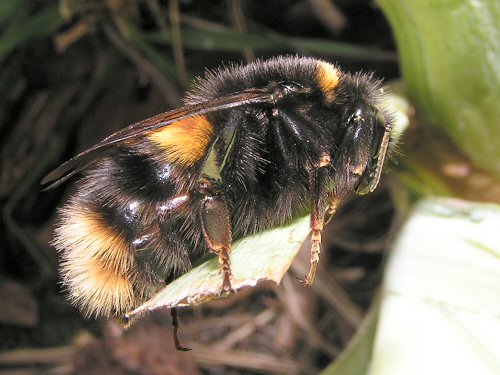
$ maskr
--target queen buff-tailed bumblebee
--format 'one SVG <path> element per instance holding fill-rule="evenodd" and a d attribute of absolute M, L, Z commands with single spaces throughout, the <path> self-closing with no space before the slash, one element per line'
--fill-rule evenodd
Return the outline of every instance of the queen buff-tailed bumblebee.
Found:
<path fill-rule="evenodd" d="M 313 58 L 285 56 L 241 66 L 233 65 L 207 74 L 197 81 L 184 100 L 184 106 L 131 125 L 113 134 L 60 166 L 43 179 L 46 189 L 54 188 L 78 172 L 83 174 L 76 191 L 60 211 L 53 244 L 62 254 L 61 275 L 72 301 L 88 315 L 122 316 L 150 297 L 168 282 L 187 272 L 209 252 L 218 257 L 222 279 L 221 292 L 232 291 L 230 253 L 233 240 L 282 224 L 309 211 L 312 234 L 309 272 L 304 281 L 306 285 L 312 285 L 320 255 L 321 235 L 324 223 L 335 211 L 337 204 L 353 191 L 364 195 L 377 187 L 391 137 L 392 123 L 391 116 L 381 103 L 383 92 L 379 81 L 364 73 L 347 74 L 333 64 Z M 176 325 L 176 309 L 171 312 Z M 175 334 L 177 348 L 182 349 Z"/>

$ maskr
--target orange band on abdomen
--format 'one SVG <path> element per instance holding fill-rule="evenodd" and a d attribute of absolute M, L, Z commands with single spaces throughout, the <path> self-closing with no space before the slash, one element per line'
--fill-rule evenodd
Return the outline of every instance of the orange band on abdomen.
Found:
<path fill-rule="evenodd" d="M 212 139 L 213 135 L 213 126 L 205 116 L 198 115 L 191 116 L 175 122 L 158 130 L 147 133 L 147 138 L 152 142 L 159 146 L 165 157 L 167 162 L 171 162 L 188 168 L 203 158 Z"/>

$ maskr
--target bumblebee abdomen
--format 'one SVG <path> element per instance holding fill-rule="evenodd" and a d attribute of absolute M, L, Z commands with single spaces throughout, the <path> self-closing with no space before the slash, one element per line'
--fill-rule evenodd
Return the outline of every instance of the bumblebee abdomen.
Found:
<path fill-rule="evenodd" d="M 79 200 L 74 198 L 60 212 L 59 225 L 56 230 L 54 244 L 58 250 L 62 251 L 61 273 L 64 285 L 68 288 L 71 299 L 89 315 L 110 315 L 128 310 L 137 304 L 136 291 L 134 287 L 134 282 L 136 278 L 137 266 L 130 246 L 124 234 L 118 232 L 109 226 L 99 212 L 88 205 L 82 205 Z"/>
<path fill-rule="evenodd" d="M 89 315 L 119 315 L 131 309 L 160 287 L 172 273 L 182 274 L 192 267 L 187 249 L 188 243 L 172 233 L 178 229 L 174 224 L 173 215 L 180 216 L 179 212 L 188 210 L 188 196 L 179 193 L 187 177 L 185 169 L 170 163 L 158 163 L 140 152 L 140 146 L 118 148 L 115 153 L 103 158 L 88 170 L 68 204 L 60 211 L 59 224 L 56 230 L 54 245 L 62 254 L 61 275 L 72 299 Z"/>

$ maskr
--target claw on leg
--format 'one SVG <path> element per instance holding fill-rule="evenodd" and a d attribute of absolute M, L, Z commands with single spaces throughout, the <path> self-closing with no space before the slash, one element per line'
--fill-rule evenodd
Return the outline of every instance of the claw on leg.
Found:
<path fill-rule="evenodd" d="M 193 349 L 190 347 L 185 347 L 180 344 L 179 334 L 180 330 L 178 319 L 178 312 L 177 308 L 172 308 L 171 311 L 172 325 L 173 329 L 174 341 L 175 346 L 178 351 L 189 351 Z"/>

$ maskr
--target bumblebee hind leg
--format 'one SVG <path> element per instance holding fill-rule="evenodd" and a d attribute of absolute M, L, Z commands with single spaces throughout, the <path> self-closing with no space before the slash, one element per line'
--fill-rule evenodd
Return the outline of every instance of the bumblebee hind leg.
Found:
<path fill-rule="evenodd" d="M 230 264 L 230 255 L 232 244 L 232 235 L 230 217 L 228 205 L 223 197 L 214 195 L 206 195 L 201 202 L 201 223 L 205 240 L 211 252 L 217 255 L 219 260 L 219 265 L 223 279 L 221 293 L 232 292 L 231 280 L 232 276 Z"/>
<path fill-rule="evenodd" d="M 171 314 L 172 324 L 173 329 L 174 341 L 175 346 L 178 351 L 189 351 L 193 349 L 190 347 L 186 347 L 181 345 L 179 337 L 180 328 L 178 320 L 178 309 L 174 307 L 170 309 Z"/>

